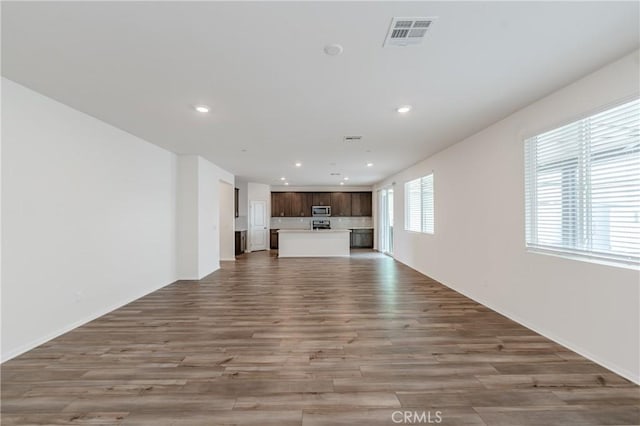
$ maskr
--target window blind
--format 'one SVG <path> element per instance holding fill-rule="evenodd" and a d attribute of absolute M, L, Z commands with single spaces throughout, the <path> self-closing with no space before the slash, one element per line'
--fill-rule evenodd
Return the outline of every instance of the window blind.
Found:
<path fill-rule="evenodd" d="M 430 233 L 434 233 L 434 199 L 433 178 L 433 174 L 426 176 L 421 179 L 422 205 L 422 232 Z"/>
<path fill-rule="evenodd" d="M 640 260 L 640 100 L 635 100 L 525 140 L 525 171 L 526 243 L 529 248 L 560 252 L 627 263 L 638 264 Z"/>
<path fill-rule="evenodd" d="M 405 183 L 405 209 L 406 213 L 405 226 L 405 230 L 417 232 L 430 233 L 434 233 L 434 195 L 433 174 L 432 174 Z"/>

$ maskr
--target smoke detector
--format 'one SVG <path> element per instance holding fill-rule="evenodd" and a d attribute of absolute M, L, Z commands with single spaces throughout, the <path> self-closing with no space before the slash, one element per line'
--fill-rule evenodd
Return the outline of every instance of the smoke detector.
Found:
<path fill-rule="evenodd" d="M 415 44 L 420 44 L 424 37 L 436 18 L 434 17 L 413 17 L 407 18 L 393 17 L 388 32 L 383 45 L 384 47 L 391 46 L 405 46 Z"/>
<path fill-rule="evenodd" d="M 339 44 L 330 44 L 324 47 L 324 51 L 327 55 L 332 56 L 336 56 L 340 55 L 343 51 L 343 47 Z"/>

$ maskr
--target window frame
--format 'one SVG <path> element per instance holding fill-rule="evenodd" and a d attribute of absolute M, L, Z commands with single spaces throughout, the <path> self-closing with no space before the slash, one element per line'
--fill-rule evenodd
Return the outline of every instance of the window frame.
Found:
<path fill-rule="evenodd" d="M 428 174 L 418 178 L 407 181 L 404 184 L 404 205 L 405 209 L 404 226 L 403 225 L 404 231 L 419 234 L 435 235 L 435 182 L 434 173 L 433 171 Z M 413 229 L 409 228 L 411 211 L 410 206 L 410 185 L 415 183 L 418 182 L 420 189 L 419 196 L 417 197 L 420 204 L 419 226 L 420 230 Z M 428 213 L 428 204 L 425 208 L 425 180 L 430 178 L 430 184 L 431 188 L 430 192 L 431 196 L 430 208 L 431 212 L 431 226 L 428 230 L 428 221 L 425 220 L 425 214 Z"/>
<path fill-rule="evenodd" d="M 531 173 L 527 167 L 527 163 L 535 169 L 537 163 L 527 156 L 535 155 L 535 150 L 528 150 L 528 142 L 532 139 L 573 124 L 582 125 L 591 118 L 600 114 L 632 102 L 640 100 L 637 95 L 622 98 L 568 119 L 527 134 L 522 139 L 524 165 L 523 169 L 524 203 L 524 238 L 526 252 L 534 253 L 624 268 L 640 269 L 640 259 L 634 259 L 632 255 L 616 254 L 606 254 L 594 251 L 589 251 L 573 247 L 566 247 L 546 246 L 542 244 L 529 242 L 530 233 L 537 234 L 536 209 L 539 205 L 536 198 L 538 170 Z M 574 240 L 594 237 L 594 233 L 584 231 L 592 226 L 591 222 L 590 213 L 585 214 L 581 213 L 584 217 L 577 219 L 573 217 L 576 223 L 571 236 Z M 584 173 L 586 169 L 579 169 L 583 166 L 578 159 L 574 158 L 575 167 L 573 168 L 574 174 L 578 175 Z M 578 204 L 584 203 L 585 198 L 591 207 L 591 190 L 588 194 L 577 200 L 572 200 Z M 591 157 L 588 172 L 590 175 L 593 171 L 592 164 L 598 160 Z M 528 186 L 527 180 L 530 176 L 533 180 L 531 190 Z M 555 171 L 566 172 L 562 165 L 558 165 Z M 562 183 L 560 186 L 564 192 L 566 183 Z M 562 232 L 561 236 L 563 240 L 568 237 Z M 564 196 L 560 196 L 563 204 L 565 202 Z M 561 226 L 565 226 L 564 221 L 561 221 Z M 528 203 L 534 198 L 535 202 Z M 619 157 L 624 159 L 624 154 Z"/>

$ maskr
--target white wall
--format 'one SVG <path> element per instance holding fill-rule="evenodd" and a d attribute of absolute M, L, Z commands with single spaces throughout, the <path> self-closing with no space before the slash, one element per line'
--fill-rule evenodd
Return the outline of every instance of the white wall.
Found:
<path fill-rule="evenodd" d="M 636 382 L 640 381 L 640 298 L 639 271 L 526 252 L 524 237 L 524 183 L 523 138 L 550 129 L 607 105 L 639 94 L 639 56 L 636 52 L 533 104 L 459 143 L 380 183 L 379 187 L 395 182 L 395 258 L 421 272 Z M 436 233 L 432 236 L 404 231 L 404 182 L 424 175 L 434 171 Z"/>
<path fill-rule="evenodd" d="M 220 229 L 219 225 L 220 211 L 220 181 L 230 183 L 234 181 L 233 175 L 213 164 L 200 156 L 192 155 L 179 155 L 178 160 L 178 213 L 177 217 L 178 229 L 178 272 L 180 279 L 186 279 L 193 280 L 200 279 L 219 269 L 220 251 Z M 233 217 L 233 204 L 229 213 Z"/>
<path fill-rule="evenodd" d="M 199 182 L 198 187 L 199 199 L 198 203 L 199 215 L 198 220 L 199 224 L 198 255 L 199 259 L 198 266 L 198 278 L 202 278 L 219 269 L 220 251 L 220 231 L 219 227 L 220 203 L 219 184 L 221 169 L 201 157 L 198 158 L 199 165 L 198 166 Z M 226 179 L 233 182 L 233 176 L 229 175 Z"/>
<path fill-rule="evenodd" d="M 176 155 L 3 78 L 2 83 L 2 272 L 2 361 L 6 360 L 133 300 L 179 279 L 199 279 L 218 269 L 220 252 L 219 226 L 220 204 L 220 182 L 233 183 L 234 176 L 200 157 Z M 233 216 L 233 200 L 228 215 Z"/>
<path fill-rule="evenodd" d="M 179 155 L 177 159 L 177 248 L 177 272 L 179 277 L 183 279 L 199 279 L 199 247 L 198 243 L 199 227 L 199 217 L 198 202 L 199 198 L 198 187 L 198 156 L 192 155 Z"/>
<path fill-rule="evenodd" d="M 176 156 L 169 152 L 3 78 L 2 112 L 2 359 L 5 360 L 115 308 L 176 280 Z"/>
<path fill-rule="evenodd" d="M 234 222 L 235 210 L 235 198 L 234 187 L 230 183 L 219 181 L 220 202 L 219 217 L 220 239 L 219 248 L 220 246 L 220 260 L 235 261 L 235 246 Z"/>

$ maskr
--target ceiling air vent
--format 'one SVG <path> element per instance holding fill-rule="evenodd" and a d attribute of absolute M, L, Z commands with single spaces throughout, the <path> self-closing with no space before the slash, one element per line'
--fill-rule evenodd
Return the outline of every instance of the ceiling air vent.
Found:
<path fill-rule="evenodd" d="M 354 142 L 358 142 L 362 140 L 362 136 L 344 136 L 344 142 L 350 143 Z"/>
<path fill-rule="evenodd" d="M 424 37 L 436 18 L 432 17 L 419 17 L 407 18 L 393 17 L 383 46 L 405 46 L 413 44 L 419 44 Z"/>

